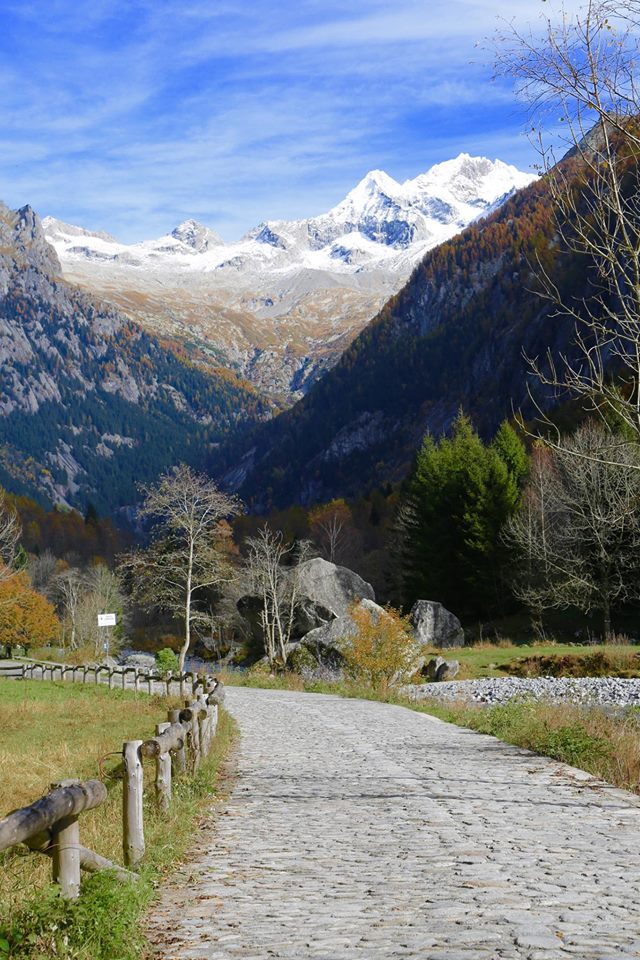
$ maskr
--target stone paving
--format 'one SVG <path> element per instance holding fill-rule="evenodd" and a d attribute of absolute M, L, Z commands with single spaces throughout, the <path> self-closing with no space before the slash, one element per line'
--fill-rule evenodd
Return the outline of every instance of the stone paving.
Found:
<path fill-rule="evenodd" d="M 205 826 L 188 865 L 163 895 L 153 917 L 152 939 L 162 960 L 273 960 L 382 960 L 389 957 L 428 960 L 626 960 L 640 957 L 640 801 L 576 770 L 401 707 L 310 694 L 228 688 L 227 706 L 239 722 L 242 735 L 236 780 L 229 800 Z"/>

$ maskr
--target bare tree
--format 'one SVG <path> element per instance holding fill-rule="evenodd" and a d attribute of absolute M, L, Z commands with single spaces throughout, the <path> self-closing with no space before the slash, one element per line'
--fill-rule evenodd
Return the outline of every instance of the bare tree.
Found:
<path fill-rule="evenodd" d="M 16 510 L 8 504 L 5 498 L 0 498 L 0 582 L 4 582 L 12 578 L 15 574 L 14 563 L 17 553 L 22 532 L 20 521 Z"/>
<path fill-rule="evenodd" d="M 560 7 L 560 17 L 550 14 L 542 20 L 543 31 L 520 32 L 514 27 L 498 38 L 498 71 L 512 76 L 532 107 L 533 133 L 538 143 L 556 214 L 559 246 L 584 259 L 584 295 L 577 299 L 565 293 L 540 262 L 535 269 L 545 298 L 555 307 L 556 315 L 569 318 L 575 322 L 575 341 L 571 355 L 530 358 L 530 363 L 539 380 L 561 392 L 570 391 L 607 420 L 613 416 L 625 424 L 636 442 L 640 437 L 640 191 L 638 171 L 640 152 L 640 95 L 636 75 L 640 44 L 640 0 L 588 0 L 578 14 L 570 16 Z M 559 117 L 566 132 L 560 137 L 563 149 L 570 148 L 570 154 L 560 164 L 543 130 Z M 618 449 L 612 446 L 607 452 L 616 461 Z M 556 430 L 554 446 L 563 446 Z"/>
<path fill-rule="evenodd" d="M 133 594 L 146 609 L 161 609 L 184 623 L 184 638 L 179 657 L 179 665 L 181 672 L 192 641 L 193 628 L 200 622 L 211 624 L 211 612 L 197 605 L 207 592 L 233 579 L 233 571 L 224 547 L 230 532 L 225 520 L 240 512 L 240 501 L 225 494 L 208 478 L 194 472 L 185 464 L 162 476 L 155 486 L 144 488 L 145 499 L 140 514 L 154 522 L 151 543 L 147 549 L 134 552 L 123 558 L 122 567 L 131 585 Z"/>
<path fill-rule="evenodd" d="M 81 579 L 80 601 L 76 612 L 78 629 L 82 643 L 93 646 L 96 657 L 102 656 L 104 651 L 112 653 L 121 642 L 123 625 L 126 609 L 126 604 L 119 574 L 104 565 L 100 564 L 89 569 Z M 99 627 L 98 622 L 98 614 L 115 613 L 117 617 L 117 627 Z"/>
<path fill-rule="evenodd" d="M 312 533 L 327 560 L 333 563 L 339 562 L 342 557 L 345 542 L 348 537 L 348 530 L 352 522 L 351 510 L 344 500 L 337 499 L 311 510 L 309 519 Z"/>
<path fill-rule="evenodd" d="M 45 550 L 38 556 L 33 557 L 29 559 L 28 570 L 32 585 L 35 590 L 50 599 L 54 597 L 56 592 L 59 569 L 59 562 L 53 553 L 49 550 Z"/>
<path fill-rule="evenodd" d="M 246 571 L 250 591 L 260 597 L 262 604 L 260 619 L 264 641 L 265 652 L 271 666 L 287 665 L 288 651 L 300 598 L 299 567 L 310 554 L 310 544 L 306 541 L 296 544 L 285 544 L 282 533 L 272 531 L 266 523 L 259 531 L 257 536 L 247 540 L 248 552 Z M 285 566 L 286 559 L 292 559 L 295 552 L 295 562 L 289 566 Z"/>
<path fill-rule="evenodd" d="M 534 460 L 531 482 L 525 492 L 520 510 L 506 525 L 505 540 L 515 549 L 520 561 L 515 583 L 515 593 L 534 610 L 575 607 L 585 612 L 597 609 L 602 614 L 605 639 L 612 634 L 612 609 L 615 605 L 640 598 L 640 452 L 636 445 L 621 446 L 600 426 L 590 422 L 564 441 L 562 450 L 539 450 Z M 612 447 L 617 461 L 612 463 Z"/>
<path fill-rule="evenodd" d="M 54 589 L 55 599 L 63 626 L 63 639 L 68 626 L 70 633 L 69 645 L 72 650 L 78 647 L 78 621 L 82 598 L 86 586 L 82 573 L 75 567 L 62 572 L 56 579 Z"/>

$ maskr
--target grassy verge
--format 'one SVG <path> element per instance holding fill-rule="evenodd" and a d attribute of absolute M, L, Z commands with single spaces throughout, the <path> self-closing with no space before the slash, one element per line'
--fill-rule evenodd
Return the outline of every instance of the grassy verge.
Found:
<path fill-rule="evenodd" d="M 640 725 L 637 714 L 631 713 L 624 716 L 612 716 L 597 708 L 586 708 L 567 704 L 537 703 L 511 703 L 490 707 L 471 706 L 460 703 L 446 705 L 433 701 L 419 705 L 397 701 L 416 710 L 436 716 L 446 721 L 494 736 L 508 743 L 525 748 L 579 768 L 618 787 L 640 794 Z"/>
<path fill-rule="evenodd" d="M 56 887 L 51 884 L 49 859 L 19 847 L 0 855 L 0 960 L 49 960 L 54 957 L 66 960 L 134 960 L 144 952 L 144 937 L 140 922 L 160 880 L 183 855 L 205 802 L 214 795 L 220 766 L 234 737 L 234 724 L 222 710 L 212 751 L 194 778 L 175 782 L 172 807 L 168 816 L 157 817 L 152 796 L 146 797 L 145 828 L 147 855 L 137 884 L 122 884 L 107 873 L 84 878 L 81 899 L 71 905 L 61 900 Z M 0 814 L 32 801 L 48 789 L 50 781 L 71 776 L 83 778 L 102 775 L 109 787 L 108 801 L 96 810 L 80 816 L 81 842 L 114 861 L 121 862 L 121 817 L 122 789 L 117 756 L 105 757 L 113 751 L 120 752 L 122 740 L 149 736 L 172 704 L 165 699 L 82 685 L 30 682 L 0 681 L 0 721 L 3 731 L 0 759 L 3 775 L 0 796 Z M 148 766 L 148 778 L 151 783 L 153 765 Z"/>
<path fill-rule="evenodd" d="M 416 703 L 400 696 L 395 691 L 380 692 L 355 683 L 306 683 L 298 674 L 288 673 L 272 676 L 257 673 L 230 674 L 225 683 L 276 689 L 289 689 L 376 700 L 406 707 L 498 738 L 510 743 L 580 768 L 618 787 L 640 794 L 640 714 L 634 711 L 618 716 L 611 716 L 600 709 L 542 702 L 510 703 L 491 707 L 470 705 L 461 702 L 445 704 L 435 699 Z"/>

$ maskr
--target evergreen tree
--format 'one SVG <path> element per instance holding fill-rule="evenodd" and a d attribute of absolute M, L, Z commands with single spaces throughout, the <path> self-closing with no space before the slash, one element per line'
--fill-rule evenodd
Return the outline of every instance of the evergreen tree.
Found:
<path fill-rule="evenodd" d="M 437 442 L 430 436 L 424 438 L 401 512 L 404 540 L 402 562 L 405 605 L 409 606 L 418 598 L 440 601 L 463 618 L 473 618 L 494 613 L 501 607 L 501 573 L 506 557 L 499 535 L 502 525 L 518 506 L 520 486 L 525 472 L 526 454 L 513 429 L 504 423 L 493 444 L 485 447 L 467 417 L 461 412 L 455 422 L 452 435 Z"/>
<path fill-rule="evenodd" d="M 514 428 L 505 419 L 500 426 L 493 441 L 492 446 L 500 458 L 504 462 L 516 488 L 513 492 L 517 504 L 523 486 L 527 478 L 529 467 L 529 459 L 524 445 Z"/>

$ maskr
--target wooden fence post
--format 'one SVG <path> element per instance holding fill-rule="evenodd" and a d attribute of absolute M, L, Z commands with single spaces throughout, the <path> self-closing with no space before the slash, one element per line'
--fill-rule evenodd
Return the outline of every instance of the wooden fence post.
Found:
<path fill-rule="evenodd" d="M 156 759 L 156 796 L 159 809 L 164 813 L 168 812 L 172 795 L 171 758 L 169 752 L 159 755 Z M 156 725 L 156 734 L 159 735 L 165 732 L 170 726 L 170 722 L 163 722 Z"/>
<path fill-rule="evenodd" d="M 200 707 L 197 701 L 186 701 L 185 706 L 190 715 L 186 720 L 187 732 L 187 739 L 189 750 L 189 760 L 191 771 L 194 772 L 199 768 L 201 756 L 198 714 Z"/>
<path fill-rule="evenodd" d="M 166 685 L 166 695 L 169 696 L 171 695 L 171 687 L 172 675 L 172 671 L 168 671 L 165 679 Z"/>
<path fill-rule="evenodd" d="M 77 899 L 80 891 L 80 837 L 78 816 L 70 815 L 59 820 L 51 827 L 51 843 L 53 850 L 53 880 L 60 886 L 62 898 L 70 900 Z M 62 780 L 52 784 L 52 789 L 80 784 L 80 780 Z"/>
<path fill-rule="evenodd" d="M 206 696 L 203 694 L 198 694 L 198 702 L 201 710 L 205 711 L 204 715 L 198 718 L 199 725 L 200 747 L 202 758 L 204 758 L 208 755 L 210 746 L 210 715 Z"/>
<path fill-rule="evenodd" d="M 150 669 L 147 674 L 148 692 L 150 696 L 153 692 L 153 681 L 152 672 Z"/>
<path fill-rule="evenodd" d="M 121 685 L 123 690 L 126 689 L 126 677 L 127 669 L 123 665 L 122 670 L 122 674 Z"/>
<path fill-rule="evenodd" d="M 144 782 L 142 762 L 140 756 L 140 751 L 143 741 L 139 740 L 126 741 L 123 746 L 124 775 L 123 788 L 123 849 L 126 866 L 135 866 L 143 858 L 145 850 L 143 816 L 143 792 Z"/>
<path fill-rule="evenodd" d="M 140 672 L 139 668 L 134 668 L 134 688 L 136 695 L 140 690 Z"/>
<path fill-rule="evenodd" d="M 182 746 L 177 749 L 173 755 L 175 766 L 175 770 L 176 774 L 184 774 L 186 771 L 186 754 L 184 740 Z M 170 724 L 175 724 L 180 723 L 180 710 L 176 709 L 168 711 L 168 720 Z"/>

